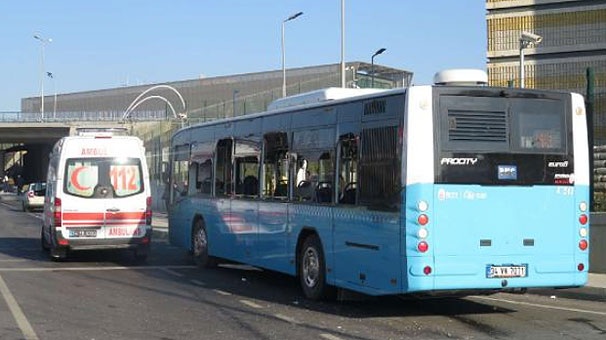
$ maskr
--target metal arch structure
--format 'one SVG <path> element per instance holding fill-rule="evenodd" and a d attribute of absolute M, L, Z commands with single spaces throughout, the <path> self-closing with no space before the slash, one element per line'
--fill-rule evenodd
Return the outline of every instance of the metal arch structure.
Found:
<path fill-rule="evenodd" d="M 170 102 L 169 100 L 162 96 L 157 95 L 153 95 L 151 96 L 145 97 L 145 98 L 139 101 L 133 106 L 130 109 L 130 111 L 126 111 L 124 116 L 122 120 L 124 121 L 128 118 L 128 114 L 137 107 L 147 101 L 153 99 L 159 99 L 163 101 L 168 105 L 171 110 L 173 114 L 174 118 L 179 118 L 179 116 L 173 106 Z"/>
<path fill-rule="evenodd" d="M 185 101 L 183 97 L 177 89 L 169 85 L 163 84 L 159 84 L 161 85 L 156 85 L 144 91 L 138 96 L 134 99 L 125 111 L 124 116 L 123 114 L 122 120 L 126 120 L 131 112 L 142 102 L 147 100 L 147 99 L 152 97 L 156 98 L 161 96 L 151 96 L 146 98 L 140 102 L 139 101 L 142 97 L 151 91 L 161 88 L 168 89 L 176 94 L 180 100 L 183 107 L 183 112 L 186 113 L 187 111 L 187 106 Z M 175 118 L 179 118 L 176 112 L 170 103 L 167 103 L 170 105 L 174 115 L 175 115 Z M 165 97 L 160 97 L 165 101 L 167 101 Z"/>

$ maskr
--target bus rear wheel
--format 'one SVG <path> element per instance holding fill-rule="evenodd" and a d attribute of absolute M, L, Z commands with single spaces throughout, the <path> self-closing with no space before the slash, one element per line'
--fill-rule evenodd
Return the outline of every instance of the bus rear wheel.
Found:
<path fill-rule="evenodd" d="M 331 286 L 326 283 L 326 269 L 324 255 L 320 240 L 317 235 L 310 235 L 305 240 L 298 255 L 299 257 L 299 272 L 298 274 L 301 287 L 305 296 L 310 299 L 315 300 L 327 299 L 335 295 L 335 287 Z"/>
<path fill-rule="evenodd" d="M 215 267 L 217 263 L 215 258 L 208 254 L 208 238 L 207 234 L 206 229 L 202 220 L 197 220 L 194 226 L 192 236 L 192 241 L 193 259 L 196 264 L 200 267 L 206 268 L 210 268 Z"/>

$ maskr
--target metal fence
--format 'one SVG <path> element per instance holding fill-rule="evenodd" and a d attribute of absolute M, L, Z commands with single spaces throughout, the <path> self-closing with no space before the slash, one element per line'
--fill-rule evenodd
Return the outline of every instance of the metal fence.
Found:
<path fill-rule="evenodd" d="M 82 121 L 121 121 L 123 116 L 124 112 L 120 111 L 98 111 L 90 112 L 83 111 L 79 112 L 67 112 L 47 113 L 43 116 L 41 113 L 21 112 L 0 112 L 0 122 L 59 122 Z M 167 115 L 167 111 L 137 111 L 135 115 L 130 115 L 129 120 L 134 121 L 153 121 L 174 119 L 171 113 Z"/>

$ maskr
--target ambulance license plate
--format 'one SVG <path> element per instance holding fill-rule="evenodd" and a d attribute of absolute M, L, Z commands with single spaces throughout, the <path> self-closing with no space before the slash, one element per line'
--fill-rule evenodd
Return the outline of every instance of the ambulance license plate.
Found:
<path fill-rule="evenodd" d="M 505 278 L 526 277 L 527 275 L 527 266 L 525 265 L 498 266 L 491 265 L 487 265 L 486 270 L 486 278 Z"/>
<path fill-rule="evenodd" d="M 75 230 L 69 230 L 69 236 L 72 237 L 79 237 L 92 238 L 97 236 L 97 230 L 85 229 L 77 229 Z"/>

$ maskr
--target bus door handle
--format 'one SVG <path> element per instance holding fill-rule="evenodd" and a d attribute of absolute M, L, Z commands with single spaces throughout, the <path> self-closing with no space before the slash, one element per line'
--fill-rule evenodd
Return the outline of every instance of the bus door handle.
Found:
<path fill-rule="evenodd" d="M 109 208 L 105 210 L 108 212 L 115 213 L 116 213 L 120 211 L 120 209 L 118 208 Z"/>

